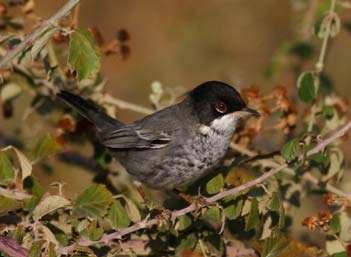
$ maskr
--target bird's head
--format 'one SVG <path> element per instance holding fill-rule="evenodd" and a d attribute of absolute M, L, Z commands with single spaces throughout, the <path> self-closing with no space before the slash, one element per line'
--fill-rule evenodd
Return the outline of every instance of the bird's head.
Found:
<path fill-rule="evenodd" d="M 261 116 L 256 110 L 249 108 L 237 90 L 233 87 L 225 83 L 217 81 L 208 81 L 198 86 L 188 93 L 191 100 L 194 112 L 197 116 L 200 123 L 205 126 L 210 127 L 219 131 L 228 131 L 235 130 L 239 120 L 251 116 Z"/>

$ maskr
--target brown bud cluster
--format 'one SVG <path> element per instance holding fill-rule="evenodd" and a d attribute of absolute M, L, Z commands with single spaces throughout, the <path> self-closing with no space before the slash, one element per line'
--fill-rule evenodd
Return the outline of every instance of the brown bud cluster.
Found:
<path fill-rule="evenodd" d="M 92 34 L 95 40 L 101 49 L 102 53 L 106 56 L 113 55 L 111 54 L 116 54 L 120 55 L 123 60 L 126 60 L 130 55 L 131 51 L 128 42 L 130 40 L 130 36 L 127 30 L 122 29 L 120 30 L 116 33 L 116 37 L 108 41 L 105 40 L 103 35 L 98 27 L 94 25 L 94 26 L 90 27 L 89 30 Z"/>
<path fill-rule="evenodd" d="M 307 229 L 311 231 L 315 231 L 318 229 L 320 229 L 324 231 L 328 231 L 330 222 L 333 216 L 330 211 L 325 210 L 323 210 L 319 212 L 318 216 L 312 216 L 305 218 L 303 222 L 302 221 L 302 225 L 307 227 Z"/>
<path fill-rule="evenodd" d="M 66 142 L 66 137 L 64 136 L 68 133 L 72 133 L 76 131 L 76 121 L 71 115 L 65 114 L 58 122 L 56 126 L 56 128 L 53 135 L 55 139 L 55 140 L 60 146 L 64 146 Z"/>
<path fill-rule="evenodd" d="M 246 123 L 244 128 L 236 133 L 234 138 L 235 142 L 246 146 L 258 133 L 264 129 L 272 129 L 282 131 L 286 134 L 290 132 L 295 126 L 297 122 L 297 110 L 291 100 L 290 101 L 286 87 L 279 85 L 274 88 L 272 92 L 266 95 L 262 94 L 257 86 L 253 86 L 243 90 L 241 93 L 248 103 L 251 106 L 255 108 L 260 112 L 261 116 L 259 119 L 251 119 Z M 279 119 L 274 121 L 272 126 L 272 122 L 266 122 L 269 123 L 269 128 L 264 128 L 264 122 L 272 116 L 272 113 L 280 112 Z"/>

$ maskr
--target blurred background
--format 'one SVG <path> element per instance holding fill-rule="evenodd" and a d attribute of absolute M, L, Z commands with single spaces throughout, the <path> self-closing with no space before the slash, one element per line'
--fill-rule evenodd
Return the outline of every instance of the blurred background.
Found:
<path fill-rule="evenodd" d="M 241 89 L 255 84 L 264 90 L 268 90 L 279 83 L 294 88 L 296 82 L 280 73 L 273 79 L 267 79 L 266 72 L 278 51 L 287 43 L 300 38 L 306 11 L 311 1 L 295 0 L 250 0 L 209 0 L 205 1 L 191 0 L 164 1 L 160 0 L 147 1 L 91 0 L 83 0 L 80 7 L 79 25 L 83 27 L 97 26 L 107 40 L 113 38 L 118 30 L 125 29 L 130 35 L 129 45 L 131 50 L 130 56 L 124 61 L 114 56 L 104 58 L 102 72 L 108 83 L 107 90 L 119 98 L 145 105 L 149 105 L 148 95 L 151 83 L 156 80 L 167 86 L 179 86 L 191 88 L 207 80 L 222 80 L 230 83 Z M 326 69 L 332 79 L 337 90 L 350 98 L 351 89 L 348 82 L 350 78 L 351 53 L 348 49 L 351 43 L 351 34 L 345 30 L 335 38 L 329 50 Z M 64 4 L 65 0 L 35 0 L 38 16 L 48 17 Z M 123 111 L 117 115 L 127 121 L 140 117 L 137 113 L 127 113 Z M 350 16 L 345 10 L 342 17 Z M 321 3 L 325 2 L 327 7 L 329 1 L 316 1 Z"/>
<path fill-rule="evenodd" d="M 130 54 L 125 60 L 115 55 L 104 57 L 101 72 L 108 82 L 105 90 L 115 97 L 145 106 L 150 107 L 149 95 L 151 82 L 157 81 L 168 87 L 180 86 L 187 90 L 207 80 L 222 80 L 243 89 L 254 85 L 262 91 L 267 92 L 277 85 L 287 86 L 292 99 L 296 98 L 296 74 L 289 69 L 295 63 L 287 63 L 283 60 L 283 66 L 273 75 L 267 75 L 272 68 L 272 63 L 278 59 L 280 53 L 287 44 L 297 40 L 307 40 L 315 46 L 311 59 L 304 64 L 303 69 L 312 69 L 318 57 L 321 41 L 310 33 L 306 34 L 303 30 L 307 28 L 307 32 L 312 30 L 315 18 L 330 1 L 278 0 L 206 0 L 179 0 L 173 1 L 155 0 L 149 1 L 131 0 L 127 1 L 113 0 L 81 0 L 78 26 L 85 27 L 97 26 L 106 40 L 115 38 L 118 30 L 125 29 L 131 37 L 128 43 Z M 351 60 L 349 22 L 351 15 L 350 9 L 344 9 L 340 15 L 342 20 L 346 24 L 336 38 L 332 40 L 327 56 L 326 71 L 336 91 L 351 101 L 350 72 Z M 39 166 L 34 172 L 46 186 L 55 180 L 66 181 L 65 191 L 74 196 L 86 187 L 94 174 L 77 167 L 69 167 L 59 161 L 54 168 L 59 172 L 50 173 L 42 171 Z M 45 18 L 51 16 L 66 0 L 35 0 L 36 11 L 39 16 Z M 21 108 L 15 110 L 17 118 L 5 121 L 0 118 L 1 130 L 8 135 L 16 135 L 21 127 Z M 42 128 L 42 118 L 35 116 L 26 121 L 27 132 L 26 137 L 33 141 Z M 135 112 L 117 109 L 117 117 L 126 122 L 132 121 L 144 115 Z M 312 19 L 308 20 L 309 5 L 314 2 L 320 5 L 319 9 L 312 14 Z M 347 155 L 351 153 L 350 140 L 344 146 Z M 92 151 L 88 145 L 86 151 Z"/>

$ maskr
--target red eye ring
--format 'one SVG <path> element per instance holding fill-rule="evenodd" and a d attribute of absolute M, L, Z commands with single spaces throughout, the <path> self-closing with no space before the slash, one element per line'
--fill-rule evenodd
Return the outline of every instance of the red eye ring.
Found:
<path fill-rule="evenodd" d="M 227 112 L 228 108 L 226 103 L 222 101 L 218 101 L 220 102 L 216 102 L 214 106 L 215 110 L 220 113 L 222 113 L 222 114 Z"/>

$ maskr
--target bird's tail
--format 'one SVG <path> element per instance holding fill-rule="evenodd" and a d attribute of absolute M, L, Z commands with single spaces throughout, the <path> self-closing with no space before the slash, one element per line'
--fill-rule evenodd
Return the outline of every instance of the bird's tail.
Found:
<path fill-rule="evenodd" d="M 91 122 L 95 125 L 98 130 L 103 130 L 111 128 L 117 128 L 123 126 L 123 124 L 117 120 L 109 116 L 100 108 L 94 103 L 79 96 L 66 91 L 61 91 L 56 95 L 63 100 Z"/>

